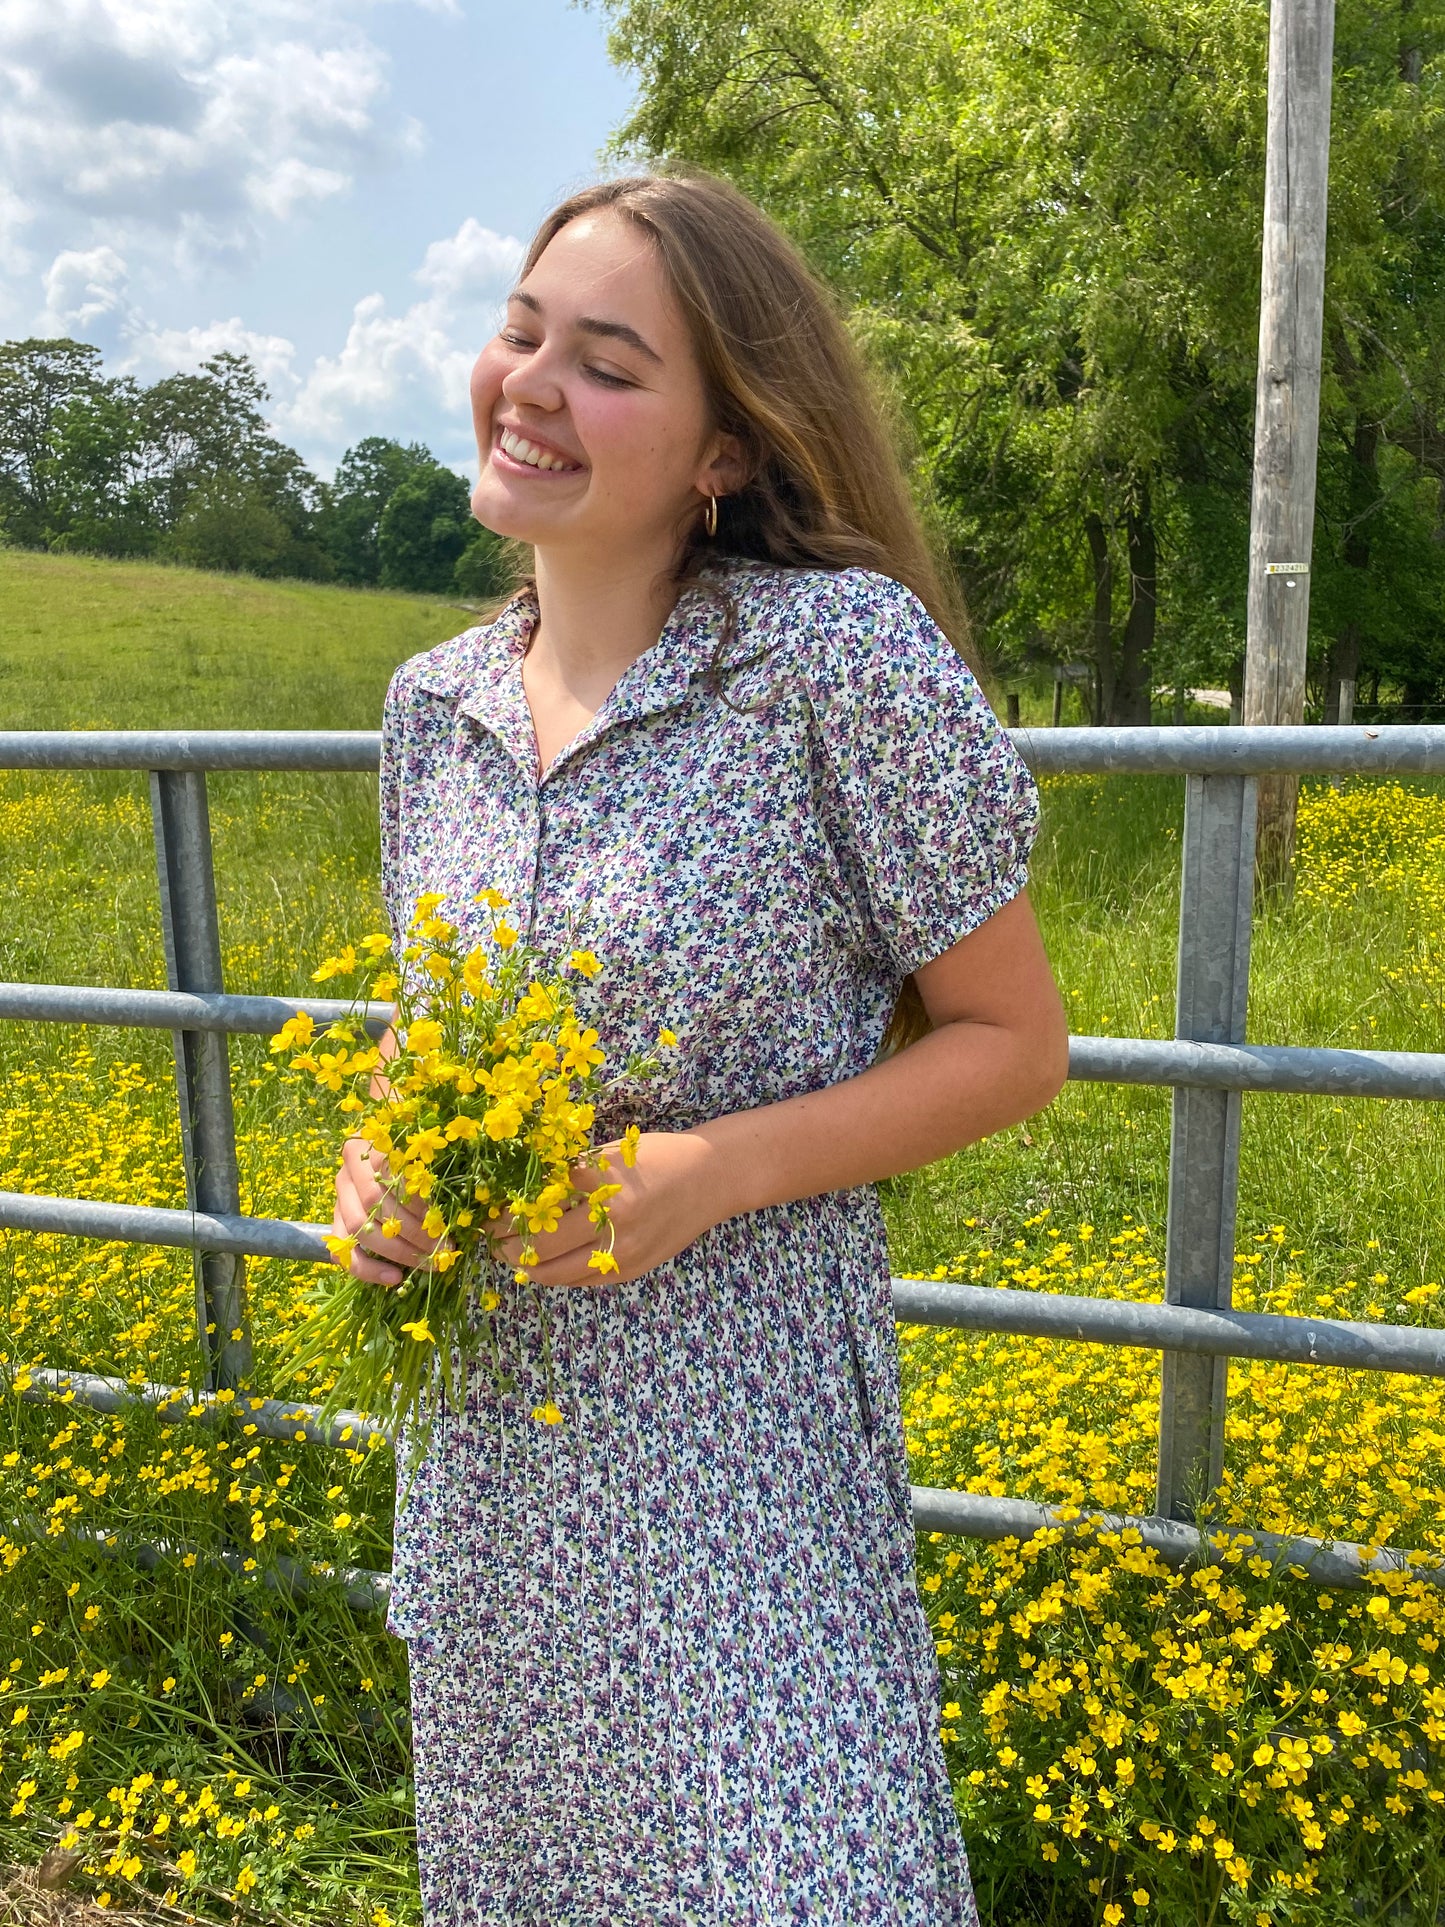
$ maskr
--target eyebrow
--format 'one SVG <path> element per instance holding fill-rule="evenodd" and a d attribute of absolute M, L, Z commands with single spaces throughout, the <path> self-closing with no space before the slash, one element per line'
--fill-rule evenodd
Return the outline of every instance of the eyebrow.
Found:
<path fill-rule="evenodd" d="M 579 317 L 574 325 L 582 332 L 597 338 L 616 340 L 636 349 L 656 364 L 662 365 L 662 358 L 636 330 L 623 323 L 585 316 Z M 541 316 L 543 312 L 541 303 L 531 294 L 521 289 L 514 289 L 509 297 Z"/>

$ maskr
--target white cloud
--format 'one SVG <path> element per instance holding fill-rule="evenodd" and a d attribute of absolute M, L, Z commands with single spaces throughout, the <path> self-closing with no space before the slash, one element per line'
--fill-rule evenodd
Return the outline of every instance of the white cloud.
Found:
<path fill-rule="evenodd" d="M 152 374 L 196 370 L 202 362 L 225 350 L 249 357 L 273 393 L 295 385 L 295 345 L 284 336 L 263 334 L 247 328 L 237 316 L 226 320 L 184 329 L 135 326 L 124 370 Z"/>
<path fill-rule="evenodd" d="M 524 245 L 513 236 L 497 234 L 469 216 L 452 236 L 431 243 L 414 277 L 428 292 L 399 313 L 390 311 L 382 294 L 369 294 L 356 303 L 345 343 L 336 355 L 319 357 L 293 396 L 275 411 L 278 430 L 321 459 L 335 459 L 349 442 L 366 433 L 390 433 L 409 439 L 421 424 L 443 416 L 461 431 L 468 417 L 468 375 L 477 351 L 494 328 L 498 303 L 521 263 Z"/>
<path fill-rule="evenodd" d="M 306 201 L 318 201 L 344 191 L 349 184 L 347 176 L 334 170 L 318 168 L 290 155 L 264 173 L 258 172 L 248 177 L 247 188 L 253 205 L 279 220 L 285 220 L 298 205 Z"/>
<path fill-rule="evenodd" d="M 434 296 L 447 302 L 485 295 L 493 298 L 511 280 L 520 266 L 524 250 L 516 237 L 499 235 L 468 216 L 453 236 L 431 243 L 414 278 L 433 290 Z"/>
<path fill-rule="evenodd" d="M 124 306 L 128 273 L 126 261 L 110 246 L 101 245 L 87 251 L 67 250 L 57 255 L 41 279 L 46 300 L 41 329 L 48 334 L 74 333 Z"/>
<path fill-rule="evenodd" d="M 356 301 L 344 343 L 334 355 L 319 355 L 308 368 L 298 367 L 296 346 L 287 336 L 250 329 L 239 315 L 185 328 L 159 326 L 132 295 L 126 259 L 110 245 L 58 253 L 42 277 L 46 300 L 43 327 L 49 333 L 82 332 L 104 317 L 119 348 L 111 368 L 147 381 L 178 370 L 193 370 L 220 351 L 247 355 L 272 393 L 272 428 L 322 472 L 329 472 L 346 446 L 368 433 L 433 441 L 438 456 L 463 471 L 469 439 L 468 376 L 477 351 L 496 326 L 502 297 L 521 265 L 524 243 L 467 217 L 453 234 L 430 243 L 412 277 L 422 290 L 418 299 L 395 311 L 380 292 Z"/>
<path fill-rule="evenodd" d="M 268 226 L 348 190 L 362 165 L 415 151 L 418 131 L 410 118 L 387 111 L 388 62 L 364 29 L 366 0 L 4 0 L 0 7 L 0 240 L 28 225 L 52 234 L 50 250 L 83 253 L 103 243 L 121 248 L 134 267 L 182 268 L 204 254 L 253 249 Z"/>

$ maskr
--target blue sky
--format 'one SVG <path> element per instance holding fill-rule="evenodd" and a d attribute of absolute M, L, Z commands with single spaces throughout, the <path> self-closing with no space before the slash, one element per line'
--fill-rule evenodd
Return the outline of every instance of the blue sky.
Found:
<path fill-rule="evenodd" d="M 4 0 L 0 7 L 0 337 L 69 334 L 102 347 L 109 368 L 149 380 L 225 347 L 251 353 L 271 386 L 274 427 L 325 474 L 348 444 L 370 432 L 426 441 L 442 459 L 462 466 L 472 459 L 465 376 L 535 222 L 560 195 L 597 173 L 599 150 L 629 108 L 631 84 L 608 62 L 601 19 L 558 0 Z"/>

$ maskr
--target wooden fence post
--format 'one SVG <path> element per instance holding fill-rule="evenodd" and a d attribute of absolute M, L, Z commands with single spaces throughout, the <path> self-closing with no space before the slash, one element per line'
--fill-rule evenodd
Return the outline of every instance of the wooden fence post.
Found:
<path fill-rule="evenodd" d="M 1320 392 L 1334 0 L 1271 0 L 1266 168 L 1243 722 L 1248 724 L 1298 724 L 1303 722 Z M 1262 778 L 1258 804 L 1258 877 L 1265 885 L 1287 886 L 1292 873 L 1297 777 Z"/>

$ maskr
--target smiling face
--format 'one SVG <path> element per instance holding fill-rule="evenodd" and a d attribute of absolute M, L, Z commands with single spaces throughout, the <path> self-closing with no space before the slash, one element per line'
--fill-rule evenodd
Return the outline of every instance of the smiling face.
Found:
<path fill-rule="evenodd" d="M 498 534 L 528 541 L 541 550 L 653 556 L 667 566 L 711 494 L 723 495 L 735 484 L 735 445 L 712 428 L 701 369 L 654 244 L 636 223 L 602 210 L 573 220 L 557 233 L 508 300 L 506 323 L 479 356 L 470 381 L 481 474 L 471 502 L 477 519 Z"/>

